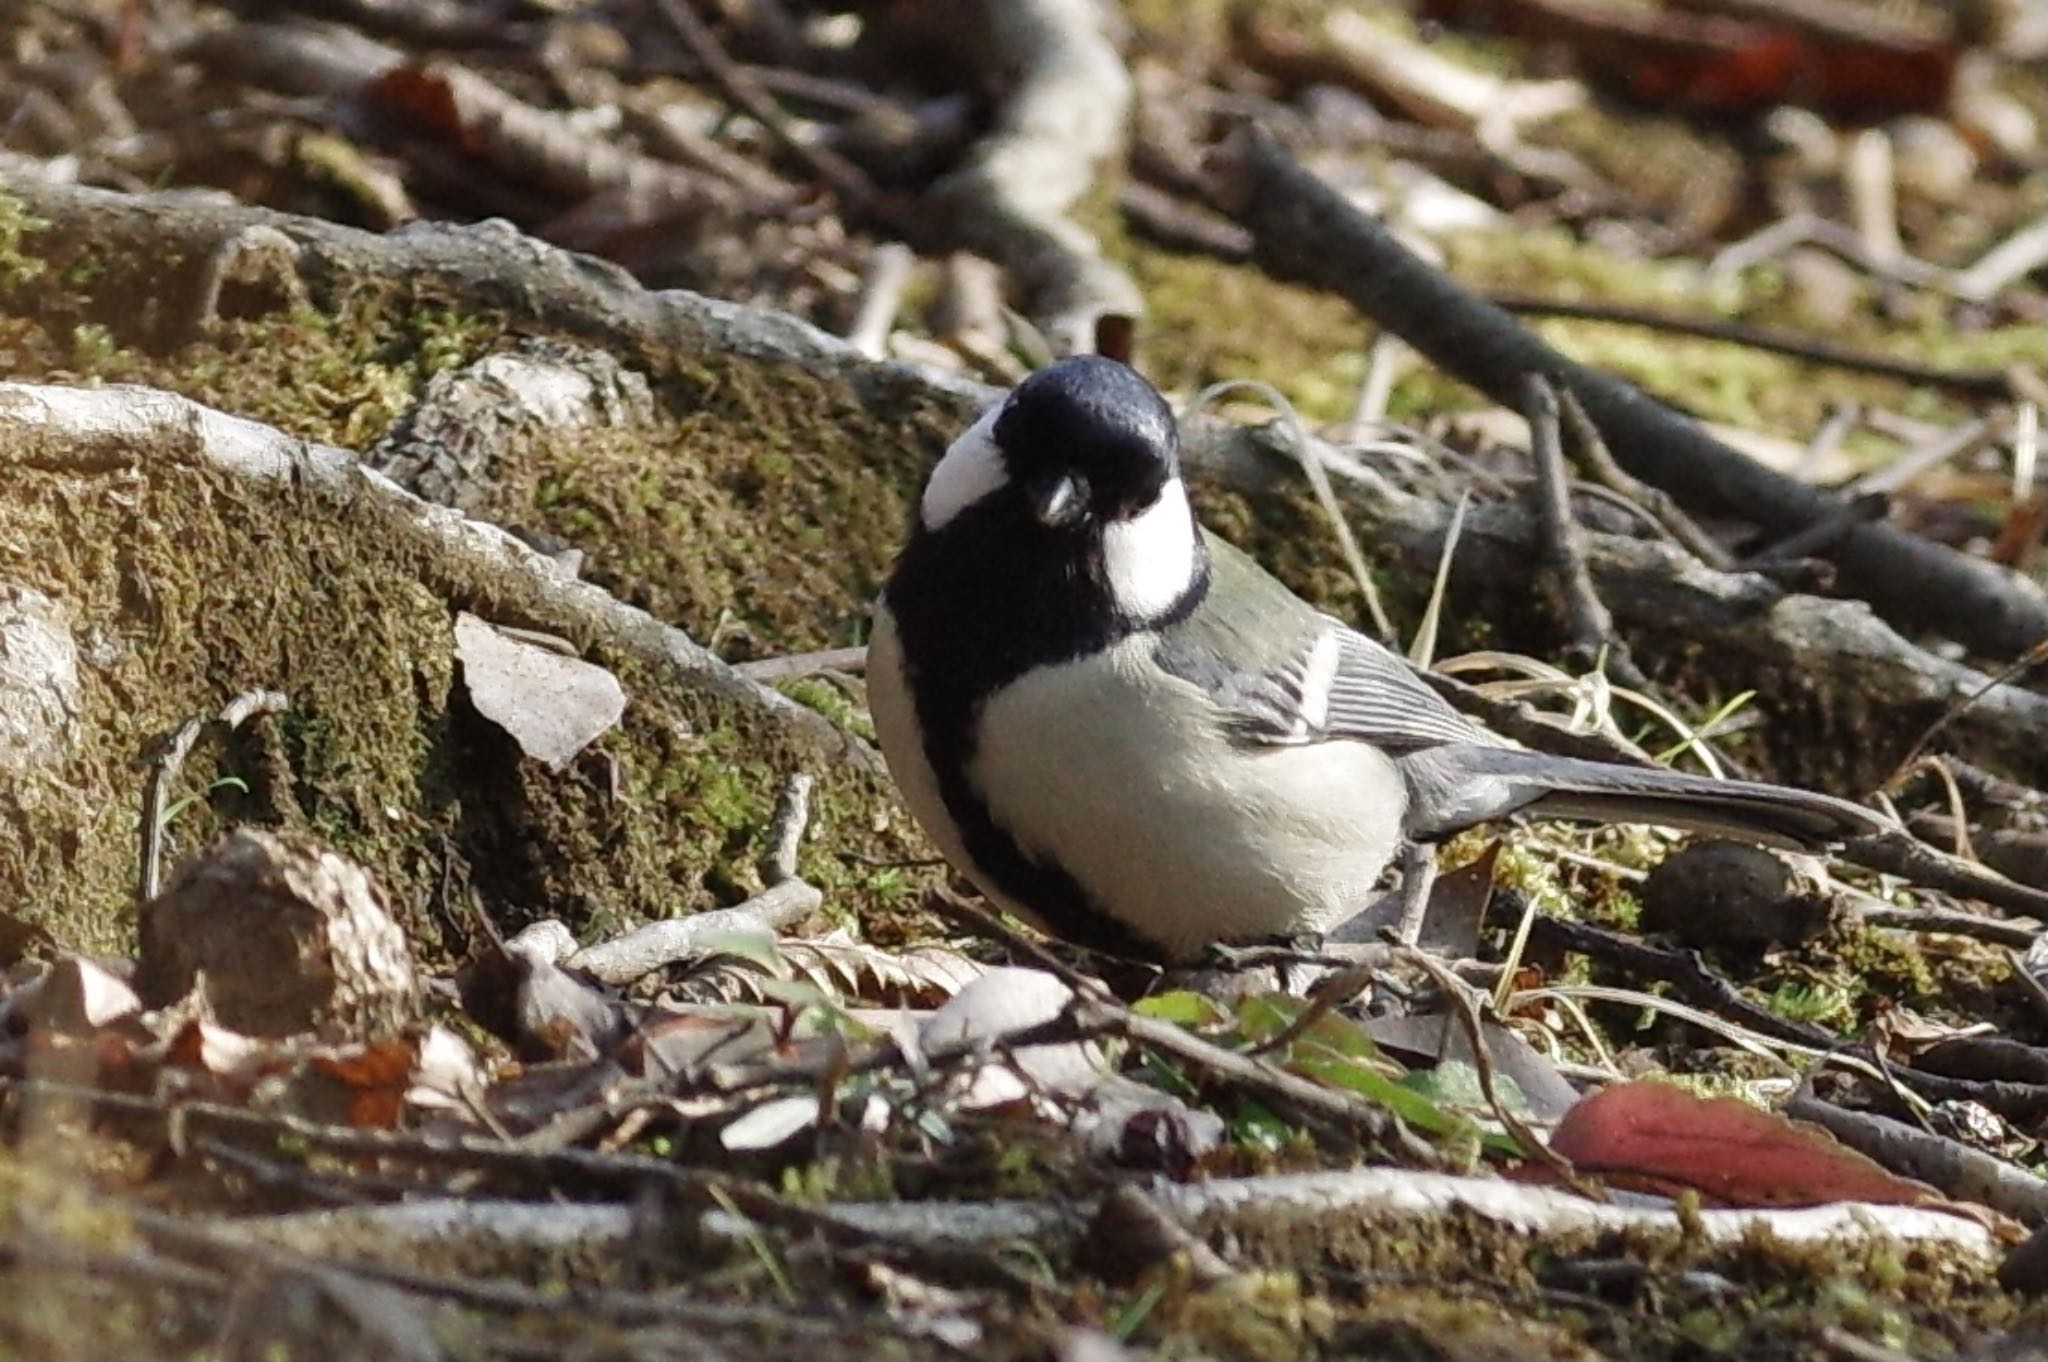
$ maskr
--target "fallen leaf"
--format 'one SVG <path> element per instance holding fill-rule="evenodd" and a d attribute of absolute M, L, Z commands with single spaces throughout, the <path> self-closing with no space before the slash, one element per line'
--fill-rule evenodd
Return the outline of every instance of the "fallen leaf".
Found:
<path fill-rule="evenodd" d="M 1617 1185 L 1666 1195 L 1690 1188 L 1721 1206 L 1807 1206 L 1839 1201 L 1942 1206 L 1949 1204 L 1930 1185 L 1896 1176 L 1818 1127 L 1757 1108 L 1735 1098 L 1702 1098 L 1665 1082 L 1634 1082 L 1614 1085 L 1577 1103 L 1558 1125 L 1549 1147 L 1582 1170 Z"/>
<path fill-rule="evenodd" d="M 590 743 L 619 722 L 625 707 L 625 692 L 616 677 L 602 667 L 508 634 L 474 615 L 459 613 L 455 627 L 456 645 L 469 695 L 478 712 L 509 733 L 525 755 L 559 772 Z"/>

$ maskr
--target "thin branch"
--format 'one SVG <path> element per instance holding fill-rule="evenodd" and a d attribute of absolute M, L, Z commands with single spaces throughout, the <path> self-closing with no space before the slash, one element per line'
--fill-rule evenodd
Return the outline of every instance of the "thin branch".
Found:
<path fill-rule="evenodd" d="M 1747 998 L 1732 982 L 1708 969 L 1695 951 L 1664 949 L 1592 924 L 1540 916 L 1532 923 L 1531 942 L 1544 947 L 1589 955 L 1638 976 L 1668 983 L 1684 998 L 1763 1035 L 1820 1050 L 1834 1049 L 1842 1040 L 1817 1026 L 1783 1018 Z"/>
<path fill-rule="evenodd" d="M 1635 478 L 1620 467 L 1577 396 L 1568 386 L 1558 393 L 1564 433 L 1571 455 L 1585 466 L 1595 479 L 1663 528 L 1677 542 L 1708 566 L 1725 572 L 1734 566 L 1734 556 L 1717 540 L 1712 537 L 1663 490 Z"/>
<path fill-rule="evenodd" d="M 1793 533 L 1829 515 L 1839 498 L 1760 465 L 1623 381 L 1561 355 L 1500 309 L 1465 290 L 1401 245 L 1386 229 L 1300 165 L 1266 133 L 1246 125 L 1210 157 L 1215 201 L 1253 232 L 1258 263 L 1277 276 L 1338 293 L 1445 369 L 1505 405 L 1516 406 L 1525 374 L 1546 373 L 1577 392 L 1625 468 L 1664 487 L 1690 508 L 1747 519 L 1775 536 Z M 2048 602 L 2023 589 L 2004 571 L 1886 524 L 1854 526 L 1833 553 L 1842 586 L 1900 625 L 1943 634 L 1987 654 L 2014 656 L 2048 634 Z"/>
<path fill-rule="evenodd" d="M 146 903 L 156 898 L 161 885 L 162 855 L 170 792 L 199 737 L 215 724 L 231 733 L 255 716 L 280 714 L 290 708 L 289 698 L 277 691 L 251 690 L 236 697 L 211 719 L 194 718 L 181 725 L 153 760 L 154 769 L 145 791 L 140 830 L 142 840 L 137 892 L 139 901 Z"/>
<path fill-rule="evenodd" d="M 888 340 L 916 262 L 916 256 L 906 244 L 891 242 L 878 246 L 870 257 L 856 316 L 847 333 L 847 340 L 866 357 L 879 360 L 888 356 Z"/>
<path fill-rule="evenodd" d="M 1695 336 L 1759 349 L 1850 372 L 1870 374 L 1935 387 L 1966 396 L 2009 399 L 2013 392 L 2005 370 L 1952 368 L 1869 353 L 1822 338 L 1801 336 L 1762 326 L 1716 318 L 1693 317 L 1626 303 L 1548 298 L 1514 291 L 1489 291 L 1489 300 L 1516 315 L 1589 320 L 1634 326 L 1675 334 Z"/>
<path fill-rule="evenodd" d="M 1563 457 L 1557 392 L 1540 373 L 1525 376 L 1522 410 L 1529 427 L 1535 475 L 1529 495 L 1543 536 L 1545 565 L 1552 590 L 1556 593 L 1567 638 L 1566 654 L 1583 668 L 1601 667 L 1613 680 L 1636 689 L 1647 689 L 1647 680 L 1629 657 L 1626 644 L 1616 636 L 1612 618 L 1593 584 L 1586 559 L 1585 535 L 1571 507 L 1569 474 Z"/>
<path fill-rule="evenodd" d="M 835 191 L 857 212 L 872 207 L 876 197 L 872 183 L 859 167 L 828 148 L 816 146 L 797 135 L 774 99 L 742 66 L 731 58 L 687 0 L 656 0 L 661 11 L 726 98 L 758 122 L 769 135 Z"/>

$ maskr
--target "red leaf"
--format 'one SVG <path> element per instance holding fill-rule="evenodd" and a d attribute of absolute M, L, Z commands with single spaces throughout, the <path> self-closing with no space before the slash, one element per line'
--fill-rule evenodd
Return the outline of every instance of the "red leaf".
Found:
<path fill-rule="evenodd" d="M 1555 1130 L 1550 1147 L 1582 1169 L 1617 1185 L 1665 1193 L 1691 1188 L 1715 1203 L 1736 1206 L 1800 1206 L 1846 1201 L 1898 1204 L 1947 1204 L 1931 1186 L 1896 1176 L 1818 1127 L 1791 1121 L 1733 1098 L 1703 1099 L 1668 1083 L 1637 1082 L 1615 1085 L 1575 1105 Z"/>
<path fill-rule="evenodd" d="M 368 85 L 369 98 L 382 110 L 459 146 L 470 155 L 481 153 L 483 143 L 472 133 L 453 84 L 444 73 L 427 66 L 405 65 L 394 68 Z"/>
<path fill-rule="evenodd" d="M 357 1128 L 390 1129 L 397 1127 L 417 1055 L 417 1047 L 412 1041 L 401 1039 L 370 1045 L 346 1053 L 309 1056 L 309 1068 L 336 1081 L 345 1092 L 348 1122 Z"/>

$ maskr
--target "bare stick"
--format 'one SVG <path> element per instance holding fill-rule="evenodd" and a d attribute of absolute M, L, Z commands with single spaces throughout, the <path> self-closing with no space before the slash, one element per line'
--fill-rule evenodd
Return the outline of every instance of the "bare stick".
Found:
<path fill-rule="evenodd" d="M 1765 1036 L 1824 1051 L 1841 1045 L 1840 1038 L 1814 1025 L 1781 1017 L 1745 996 L 1732 982 L 1707 968 L 1696 951 L 1659 948 L 1618 932 L 1587 923 L 1573 922 L 1540 915 L 1532 923 L 1531 940 L 1551 948 L 1588 954 L 1641 977 L 1671 984 L 1680 997 Z"/>
<path fill-rule="evenodd" d="M 2005 370 L 1955 369 L 1856 350 L 1836 342 L 1718 318 L 1692 317 L 1624 303 L 1547 298 L 1518 292 L 1494 290 L 1486 296 L 1509 312 L 1525 316 L 1581 319 L 1641 327 L 1673 334 L 1690 335 L 1768 351 L 1819 365 L 1937 387 L 1963 395 L 1998 398 L 2011 395 L 2011 382 Z"/>
<path fill-rule="evenodd" d="M 1872 255 L 1856 232 L 1840 223 L 1809 213 L 1791 215 L 1721 250 L 1707 265 L 1708 278 L 1731 274 L 1773 258 L 1799 245 L 1816 245 L 1873 274 L 1896 282 L 1951 292 L 1956 291 L 1952 273 L 1903 253 L 1888 261 Z"/>
<path fill-rule="evenodd" d="M 1986 679 L 1982 685 L 1950 706 L 1918 735 L 1895 766 L 1892 773 L 1881 788 L 1892 789 L 1913 766 L 1932 739 L 1962 713 L 1996 688 L 2009 682 L 2028 670 L 2048 660 L 2048 634 L 1998 673 Z"/>
<path fill-rule="evenodd" d="M 1400 886 L 1399 891 L 1400 909 L 1394 936 L 1401 945 L 1414 946 L 1418 941 L 1426 918 L 1432 888 L 1437 877 L 1437 867 L 1433 848 L 1417 842 L 1404 842 L 1399 855 Z"/>
<path fill-rule="evenodd" d="M 2048 219 L 2038 219 L 2005 240 L 1959 274 L 1955 282 L 1956 291 L 1964 297 L 1976 301 L 1988 301 L 2006 286 L 2048 262 Z"/>
<path fill-rule="evenodd" d="M 2048 1188 L 2037 1175 L 1962 1143 L 1874 1113 L 1849 1110 L 1818 1098 L 1812 1091 L 1810 1074 L 1783 1109 L 1786 1116 L 1821 1126 L 1842 1141 L 1896 1173 L 1928 1182 L 1949 1196 L 1980 1203 L 2033 1225 L 2048 1220 Z"/>
<path fill-rule="evenodd" d="M 1577 396 L 1568 386 L 1558 393 L 1564 431 L 1573 457 L 1584 464 L 1593 477 L 1661 525 L 1672 538 L 1710 567 L 1723 571 L 1734 567 L 1734 556 L 1709 534 L 1662 489 L 1636 479 L 1620 467 Z"/>
<path fill-rule="evenodd" d="M 1214 198 L 1253 232 L 1257 261 L 1275 275 L 1341 294 L 1442 367 L 1507 406 L 1518 403 L 1524 374 L 1544 372 L 1577 392 L 1625 468 L 1666 488 L 1692 509 L 1744 517 L 1775 535 L 1791 534 L 1827 516 L 1839 499 L 1741 456 L 1700 426 L 1611 375 L 1569 360 L 1491 304 L 1471 294 L 1414 255 L 1381 226 L 1300 165 L 1268 135 L 1247 125 L 1210 157 Z M 1886 524 L 1853 526 L 1833 553 L 1844 589 L 1866 600 L 1891 621 L 1940 633 L 1986 653 L 2011 657 L 2048 634 L 2048 603 L 2021 588 L 2006 572 Z"/>
<path fill-rule="evenodd" d="M 808 825 L 810 797 L 815 781 L 808 773 L 796 772 L 788 777 L 779 793 L 777 805 L 769 824 L 765 850 L 758 864 L 764 884 L 772 888 L 797 877 L 797 858 L 800 845 Z"/>
<path fill-rule="evenodd" d="M 752 680 L 763 682 L 798 679 L 827 672 L 858 673 L 865 670 L 868 651 L 864 645 L 768 658 L 733 664 L 733 671 Z"/>
<path fill-rule="evenodd" d="M 157 896 L 161 883 L 162 853 L 170 790 L 199 738 L 213 725 L 220 725 L 230 733 L 255 716 L 282 713 L 290 707 L 289 699 L 279 691 L 251 690 L 236 697 L 212 718 L 194 718 L 179 727 L 153 760 L 154 770 L 145 791 L 140 832 L 142 837 L 137 896 L 145 904 Z"/>
<path fill-rule="evenodd" d="M 1567 636 L 1566 652 L 1584 667 L 1600 667 L 1613 679 L 1632 688 L 1643 689 L 1648 683 L 1629 657 L 1625 643 L 1616 638 L 1612 617 L 1595 589 L 1587 564 L 1585 536 L 1570 505 L 1570 477 L 1563 458 L 1557 395 L 1549 381 L 1539 374 L 1529 374 L 1524 381 L 1523 412 L 1528 423 L 1536 475 L 1529 495 L 1543 536 L 1545 564 L 1552 588 L 1556 593 Z"/>
<path fill-rule="evenodd" d="M 738 906 L 649 923 L 629 933 L 577 952 L 566 964 L 606 984 L 624 985 L 662 968 L 720 949 L 721 940 L 745 933 L 771 935 L 806 918 L 822 904 L 822 892 L 806 882 L 792 877 L 785 879 Z"/>
<path fill-rule="evenodd" d="M 1967 457 L 2005 435 L 2005 422 L 1981 417 L 1966 422 L 1926 442 L 1885 466 L 1877 469 L 1851 483 L 1847 489 L 1851 494 L 1896 491 L 1924 473 L 1945 463 Z"/>
<path fill-rule="evenodd" d="M 1965 861 L 1917 839 L 1902 830 L 1861 838 L 1848 844 L 1840 854 L 1844 860 L 1864 868 L 1901 876 L 1920 887 L 1956 894 L 2017 913 L 2048 921 L 2048 891 L 2014 881 L 1984 866 Z"/>
<path fill-rule="evenodd" d="M 761 124 L 766 132 L 856 209 L 871 206 L 876 194 L 866 174 L 850 161 L 827 148 L 816 146 L 798 137 L 774 99 L 731 58 L 687 0 L 658 0 L 659 8 L 727 99 Z"/>
<path fill-rule="evenodd" d="M 1855 527 L 1881 521 L 1890 510 L 1890 498 L 1882 493 L 1871 492 L 1859 495 L 1844 503 L 1828 516 L 1794 533 L 1759 548 L 1741 561 L 1740 566 L 1748 570 L 1756 570 L 1766 565 L 1782 564 L 1827 553 L 1844 539 Z"/>
<path fill-rule="evenodd" d="M 1905 253 L 1898 226 L 1893 148 L 1889 134 L 1883 128 L 1868 128 L 1852 137 L 1842 173 L 1856 233 L 1866 255 L 1888 268 L 1896 265 Z"/>
<path fill-rule="evenodd" d="M 871 255 L 857 314 L 847 334 L 848 341 L 867 358 L 881 360 L 888 355 L 888 339 L 917 258 L 910 248 L 902 243 L 890 242 L 877 247 Z"/>

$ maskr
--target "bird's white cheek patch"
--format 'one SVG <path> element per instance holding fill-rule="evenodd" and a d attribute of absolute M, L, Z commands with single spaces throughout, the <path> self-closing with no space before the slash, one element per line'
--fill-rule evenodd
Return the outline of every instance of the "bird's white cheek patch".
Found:
<path fill-rule="evenodd" d="M 920 521 L 925 529 L 936 531 L 973 504 L 1001 489 L 1008 481 L 1007 467 L 992 434 L 1001 407 L 998 403 L 953 441 L 929 478 L 920 503 Z"/>
<path fill-rule="evenodd" d="M 1202 564 L 1196 526 L 1183 484 L 1177 478 L 1168 482 L 1155 503 L 1137 517 L 1108 525 L 1103 532 L 1104 570 L 1116 607 L 1127 619 L 1142 620 L 1157 617 L 1179 602 L 1194 582 Z"/>

